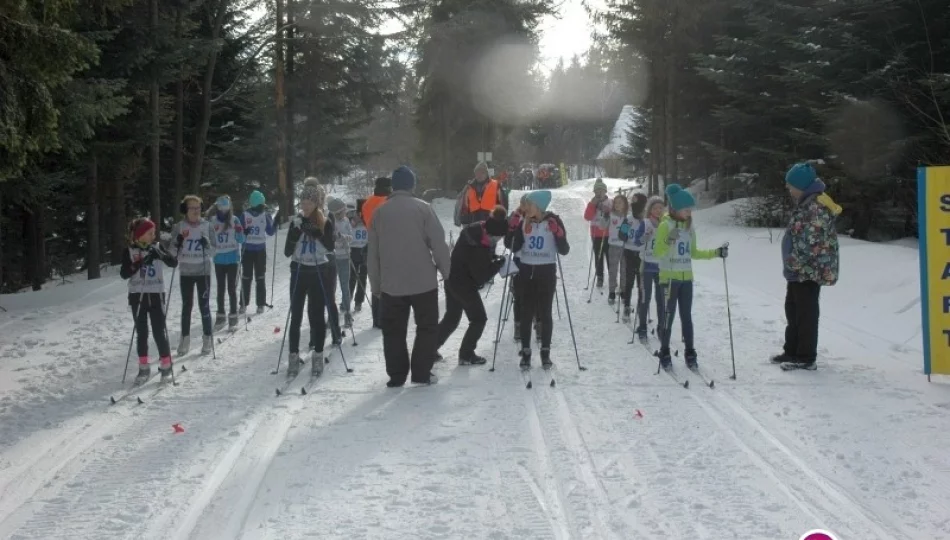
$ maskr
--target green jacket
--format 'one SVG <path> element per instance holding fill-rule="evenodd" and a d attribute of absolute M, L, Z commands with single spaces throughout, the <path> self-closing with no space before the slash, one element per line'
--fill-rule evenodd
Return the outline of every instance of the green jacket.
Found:
<path fill-rule="evenodd" d="M 659 278 L 662 283 L 667 283 L 672 280 L 681 281 L 693 281 L 693 275 L 691 267 L 691 260 L 707 260 L 715 258 L 717 254 L 715 249 L 705 250 L 697 248 L 696 229 L 685 223 L 676 221 L 667 214 L 662 219 L 656 231 L 656 240 L 654 250 L 654 254 L 659 261 L 660 271 Z M 674 242 L 670 237 L 670 229 L 678 229 L 680 234 L 689 234 L 688 247 L 680 258 L 683 264 L 688 265 L 689 269 L 671 270 L 671 261 L 675 254 L 671 248 Z"/>

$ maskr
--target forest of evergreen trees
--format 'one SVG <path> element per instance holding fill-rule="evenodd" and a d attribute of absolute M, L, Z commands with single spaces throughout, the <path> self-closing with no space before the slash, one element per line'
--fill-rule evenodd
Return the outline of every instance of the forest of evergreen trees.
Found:
<path fill-rule="evenodd" d="M 714 176 L 727 197 L 754 195 L 783 206 L 781 174 L 797 159 L 817 159 L 836 199 L 846 207 L 843 226 L 861 238 L 909 235 L 915 221 L 915 166 L 950 161 L 950 13 L 944 0 L 611 0 L 595 18 L 604 30 L 588 53 L 543 74 L 537 63 L 538 24 L 558 6 L 547 0 L 0 0 L 0 291 L 9 292 L 82 270 L 94 280 L 106 265 L 118 263 L 129 219 L 145 214 L 169 227 L 186 192 L 209 197 L 228 192 L 239 203 L 251 189 L 260 189 L 285 212 L 302 177 L 314 175 L 326 183 L 360 170 L 368 179 L 405 163 L 418 170 L 422 186 L 456 190 L 470 177 L 477 150 L 493 150 L 495 164 L 545 163 L 593 164 L 624 104 L 639 106 L 644 121 L 631 130 L 627 156 L 657 191 L 662 182 Z"/>

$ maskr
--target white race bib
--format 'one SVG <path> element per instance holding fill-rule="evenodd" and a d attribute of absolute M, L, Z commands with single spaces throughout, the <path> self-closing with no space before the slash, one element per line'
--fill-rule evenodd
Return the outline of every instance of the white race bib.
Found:
<path fill-rule="evenodd" d="M 208 226 L 207 222 L 202 221 L 194 225 L 183 221 L 180 228 L 180 233 L 184 238 L 183 242 L 178 255 L 178 259 L 180 263 L 191 264 L 201 264 L 205 261 L 206 253 L 201 244 L 201 239 L 205 236 L 208 231 Z"/>
<path fill-rule="evenodd" d="M 163 276 L 163 264 L 157 259 L 148 265 L 142 265 L 138 271 L 129 278 L 129 292 L 135 294 L 164 293 Z M 148 254 L 148 250 L 136 248 L 129 248 L 130 257 L 133 262 L 142 261 Z"/>
<path fill-rule="evenodd" d="M 548 230 L 548 221 L 545 220 L 539 223 L 532 223 L 526 220 L 522 227 L 524 238 L 524 243 L 520 252 L 520 259 L 523 264 L 532 265 L 539 265 L 552 264 L 556 263 L 557 251 L 554 235 Z"/>
<path fill-rule="evenodd" d="M 691 261 L 691 235 L 689 231 L 684 229 L 679 229 L 679 237 L 671 244 L 669 254 L 669 269 L 674 272 L 687 272 L 692 270 Z"/>
<path fill-rule="evenodd" d="M 368 231 L 364 224 L 360 224 L 355 226 L 353 230 L 353 240 L 350 244 L 350 248 L 361 248 L 365 247 L 368 243 Z"/>
<path fill-rule="evenodd" d="M 263 213 L 255 217 L 249 212 L 244 212 L 244 220 L 245 226 L 244 231 L 247 244 L 261 245 L 266 243 L 267 214 Z"/>
<path fill-rule="evenodd" d="M 226 224 L 215 219 L 213 228 L 216 236 L 216 253 L 225 253 L 239 250 L 239 244 L 236 237 L 235 225 L 240 225 L 236 218 L 234 218 L 230 227 L 225 227 Z"/>

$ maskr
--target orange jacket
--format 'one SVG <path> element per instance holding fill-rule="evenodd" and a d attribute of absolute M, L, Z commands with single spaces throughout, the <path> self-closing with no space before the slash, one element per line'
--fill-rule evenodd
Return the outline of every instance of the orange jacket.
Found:
<path fill-rule="evenodd" d="M 475 189 L 469 188 L 468 193 L 466 209 L 468 213 L 474 213 L 478 211 L 484 211 L 491 212 L 499 202 L 498 194 L 499 188 L 499 182 L 491 178 L 488 182 L 483 192 L 481 200 L 478 199 Z"/>
<path fill-rule="evenodd" d="M 362 216 L 367 229 L 371 228 L 373 214 L 377 208 L 387 200 L 387 196 L 383 196 L 373 195 L 366 199 L 362 207 Z"/>

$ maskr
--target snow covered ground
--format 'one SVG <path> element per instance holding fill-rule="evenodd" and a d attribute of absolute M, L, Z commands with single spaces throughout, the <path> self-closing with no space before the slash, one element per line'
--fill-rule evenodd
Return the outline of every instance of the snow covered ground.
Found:
<path fill-rule="evenodd" d="M 699 243 L 706 248 L 730 241 L 728 269 L 738 380 L 733 382 L 722 262 L 697 262 L 694 313 L 701 366 L 717 385 L 709 390 L 674 357 L 679 377 L 692 380 L 689 390 L 676 385 L 641 344 L 627 345 L 630 334 L 596 290 L 589 305 L 585 289 L 590 245 L 581 213 L 593 181 L 581 181 L 556 191 L 552 209 L 563 215 L 574 251 L 563 259 L 567 290 L 554 338 L 555 388 L 539 367 L 532 371 L 533 388 L 529 391 L 518 368 L 510 323 L 498 348 L 498 368 L 455 366 L 455 355 L 465 322 L 442 351 L 447 361 L 437 365 L 438 386 L 387 390 L 380 331 L 370 329 L 368 308 L 356 317 L 356 347 L 348 340 L 342 350 L 353 373 L 345 373 L 338 351 L 310 395 L 274 395 L 283 375 L 273 375 L 288 306 L 288 263 L 280 257 L 273 308 L 216 348 L 217 359 L 187 356 L 179 386 L 110 406 L 109 396 L 118 392 L 131 330 L 124 285 L 113 272 L 103 279 L 0 298 L 0 369 L 0 538 L 194 538 L 374 538 L 794 539 L 813 528 L 828 528 L 844 539 L 948 539 L 950 528 L 950 385 L 927 382 L 921 371 L 917 251 L 910 247 L 843 240 L 841 283 L 823 291 L 821 345 L 818 372 L 781 372 L 767 357 L 780 349 L 784 324 L 778 235 L 732 226 L 729 204 L 698 212 Z M 478 350 L 489 358 L 503 289 L 496 281 L 486 301 L 491 320 Z M 171 342 L 178 341 L 179 298 L 176 283 L 170 316 Z M 584 372 L 577 370 L 565 304 L 570 308 Z M 449 230 L 452 202 L 435 203 Z"/>

